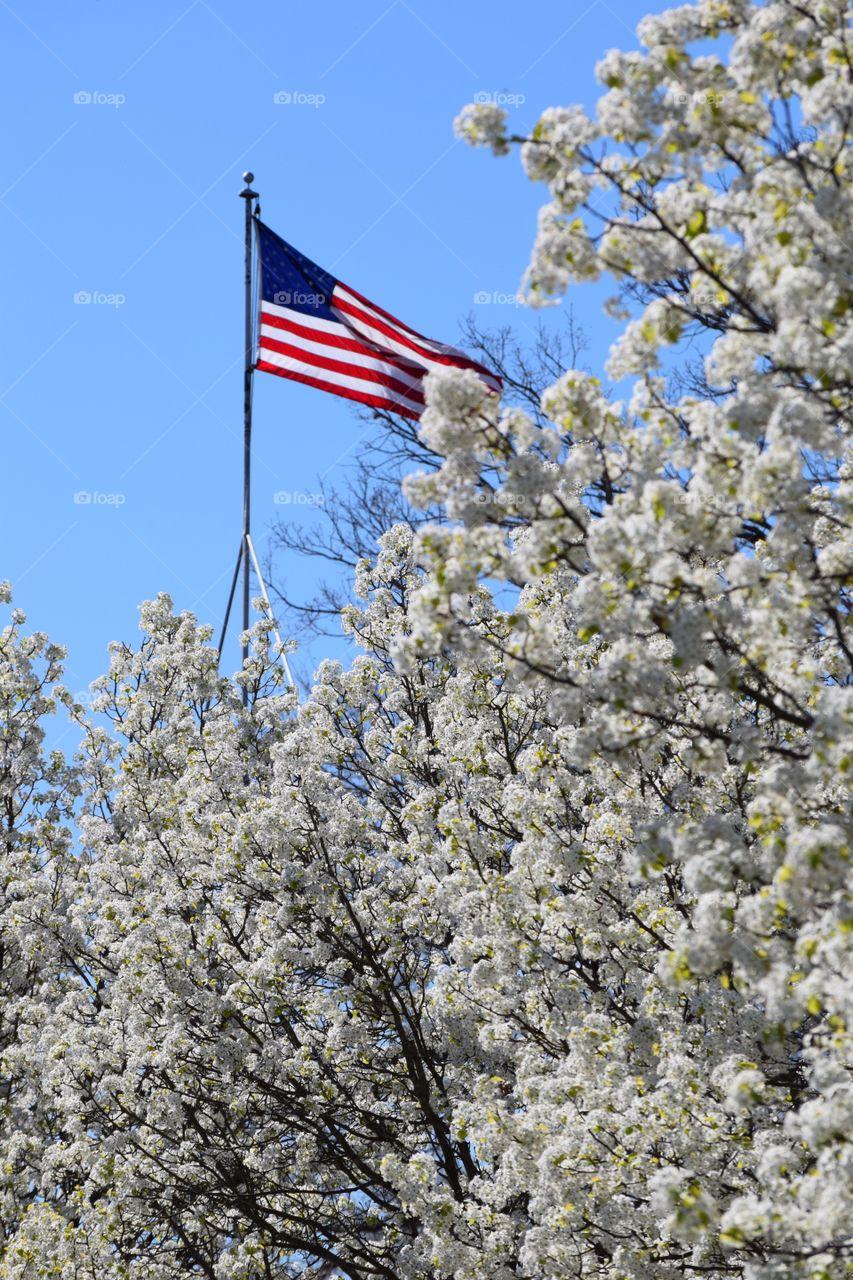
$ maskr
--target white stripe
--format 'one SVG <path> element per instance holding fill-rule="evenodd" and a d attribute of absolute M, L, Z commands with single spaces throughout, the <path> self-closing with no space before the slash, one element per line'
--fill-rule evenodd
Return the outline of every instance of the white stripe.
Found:
<path fill-rule="evenodd" d="M 388 351 L 403 355 L 414 362 L 423 366 L 425 370 L 446 369 L 450 366 L 446 362 L 412 349 L 403 342 L 389 337 L 384 333 L 372 327 L 369 322 L 341 311 L 342 318 L 352 327 L 354 332 Z M 449 347 L 445 353 L 451 361 L 454 356 L 468 362 L 468 357 L 463 353 Z M 496 379 L 486 371 L 479 375 L 496 391 L 498 387 Z M 357 299 L 352 299 L 353 303 L 363 310 L 363 304 Z M 383 324 L 389 323 L 381 317 L 376 318 Z M 335 293 L 339 291 L 340 285 Z"/>
<path fill-rule="evenodd" d="M 366 347 L 363 353 L 349 351 L 321 341 L 313 341 L 279 328 L 261 323 L 260 334 L 279 342 L 286 342 L 302 351 L 356 366 L 376 370 L 394 377 L 410 387 L 420 391 L 422 387 L 423 374 L 414 376 L 393 364 L 376 357 Z"/>
<path fill-rule="evenodd" d="M 342 312 L 352 332 L 389 352 L 402 355 L 423 367 L 425 372 L 432 369 L 441 368 L 448 368 L 446 364 L 418 351 L 414 351 L 402 341 L 389 337 L 384 333 L 370 326 L 366 321 Z"/>
<path fill-rule="evenodd" d="M 333 386 L 345 387 L 362 392 L 369 392 L 386 400 L 390 405 L 401 404 L 411 409 L 419 415 L 423 412 L 424 406 L 399 394 L 393 389 L 371 380 L 369 376 L 362 378 L 342 374 L 313 365 L 304 363 L 262 347 L 260 359 L 264 362 L 294 373 L 302 373 Z"/>
<path fill-rule="evenodd" d="M 299 324 L 320 334 L 328 334 L 354 341 L 365 342 L 364 337 L 355 330 L 347 318 L 332 321 L 306 314 L 293 309 L 263 301 L 261 305 L 261 321 L 269 315 Z M 415 353 L 405 348 L 403 354 L 414 376 L 422 376 L 423 365 Z M 371 347 L 380 347 L 380 353 L 391 354 L 387 341 L 381 333 L 379 342 L 372 339 L 367 340 Z M 291 334 L 293 341 L 298 342 L 302 341 L 301 335 Z"/>
<path fill-rule="evenodd" d="M 339 321 L 332 321 L 263 300 L 261 304 L 261 317 L 268 313 L 276 317 L 295 322 L 316 330 L 333 333 L 344 338 L 352 335 L 348 331 L 349 326 Z"/>
<path fill-rule="evenodd" d="M 334 306 L 335 295 L 340 296 L 394 330 L 398 334 L 412 339 L 426 348 L 436 353 L 459 357 L 466 359 L 464 353 L 451 346 L 433 341 L 426 338 L 399 321 L 390 319 L 387 315 L 383 315 L 374 305 L 356 296 L 344 285 L 338 284 L 335 288 L 331 301 Z"/>
<path fill-rule="evenodd" d="M 401 322 L 382 315 L 375 305 L 357 297 L 344 285 L 339 283 L 334 289 L 331 301 L 333 308 L 336 296 L 341 296 L 381 323 L 386 325 L 402 336 L 410 338 L 416 343 L 439 355 L 466 362 L 462 367 L 466 367 L 470 364 L 476 364 L 477 368 L 473 370 L 495 390 L 500 390 L 500 384 L 495 376 L 481 366 L 463 351 L 450 345 L 431 340 L 411 329 Z M 381 341 L 383 345 L 390 346 L 389 339 L 383 334 L 375 341 Z M 362 323 L 351 317 L 347 317 L 356 325 Z M 438 361 L 438 367 L 449 367 L 443 362 Z M 419 358 L 416 354 L 410 352 L 411 357 L 415 359 Z M 422 357 L 426 362 L 429 357 Z"/>

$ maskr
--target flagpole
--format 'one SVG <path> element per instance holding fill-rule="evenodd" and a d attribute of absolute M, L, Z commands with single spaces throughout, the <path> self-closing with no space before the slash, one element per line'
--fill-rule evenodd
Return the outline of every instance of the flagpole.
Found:
<path fill-rule="evenodd" d="M 258 193 L 250 188 L 255 176 L 250 171 L 242 174 L 246 186 L 239 194 L 245 201 L 245 331 L 244 354 L 244 409 L 243 526 L 241 553 L 243 567 L 242 628 L 245 633 L 249 627 L 250 583 L 251 558 L 250 553 L 251 448 L 252 408 L 252 389 L 254 365 L 254 327 L 252 279 L 252 228 L 253 202 L 258 199 Z M 244 643 L 242 651 L 242 660 L 244 667 L 248 657 L 248 646 Z M 244 685 L 243 694 L 244 706 L 248 701 L 248 690 Z"/>

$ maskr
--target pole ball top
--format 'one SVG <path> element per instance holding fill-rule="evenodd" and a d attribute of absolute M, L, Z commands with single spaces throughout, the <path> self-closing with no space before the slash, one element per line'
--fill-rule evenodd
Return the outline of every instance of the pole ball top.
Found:
<path fill-rule="evenodd" d="M 243 179 L 248 185 L 254 181 L 254 173 L 247 171 L 243 175 Z"/>

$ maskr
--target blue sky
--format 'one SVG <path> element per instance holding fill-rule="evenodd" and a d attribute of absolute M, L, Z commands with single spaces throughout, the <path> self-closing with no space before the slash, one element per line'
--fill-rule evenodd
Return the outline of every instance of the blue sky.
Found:
<path fill-rule="evenodd" d="M 525 180 L 516 155 L 500 162 L 453 139 L 452 118 L 476 93 L 510 95 L 513 128 L 524 132 L 547 105 L 595 101 L 594 63 L 609 47 L 633 47 L 636 22 L 656 3 L 645 0 L 598 0 L 526 6 L 504 0 L 365 0 L 302 5 L 232 0 L 155 1 L 132 7 L 105 0 L 0 0 L 0 38 L 8 56 L 0 93 L 7 123 L 0 209 L 5 250 L 0 418 L 3 440 L 3 501 L 0 510 L 0 569 L 32 624 L 69 648 L 68 685 L 76 692 L 106 668 L 109 640 L 137 641 L 137 604 L 163 590 L 219 630 L 239 539 L 241 514 L 242 170 L 254 171 L 265 222 L 324 267 L 433 339 L 457 342 L 460 322 L 473 310 L 484 325 L 530 327 L 533 317 L 515 305 L 474 303 L 475 294 L 513 295 L 526 264 L 544 191 Z M 255 380 L 253 534 L 263 556 L 281 491 L 313 493 L 318 475 L 341 484 L 364 431 L 347 401 L 261 374 Z M 592 339 L 591 362 L 598 365 L 614 332 L 599 314 L 601 291 L 583 290 L 574 299 L 576 314 Z M 292 557 L 276 566 L 292 595 L 309 595 L 316 566 Z M 336 645 L 321 640 L 303 649 L 295 665 L 307 673 Z M 238 661 L 234 643 L 224 654 L 229 671 Z"/>

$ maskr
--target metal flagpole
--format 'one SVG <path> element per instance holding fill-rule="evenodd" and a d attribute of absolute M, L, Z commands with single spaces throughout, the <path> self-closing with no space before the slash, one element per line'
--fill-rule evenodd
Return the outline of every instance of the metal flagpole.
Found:
<path fill-rule="evenodd" d="M 250 171 L 242 174 L 246 186 L 239 194 L 245 201 L 245 312 L 244 385 L 244 447 L 243 532 L 241 546 L 243 569 L 242 630 L 247 632 L 249 625 L 250 583 L 251 559 L 249 547 L 250 529 L 252 395 L 254 364 L 254 303 L 252 287 L 252 226 L 253 202 L 258 199 L 258 193 L 250 188 L 255 176 Z M 242 659 L 244 666 L 248 657 L 248 647 L 244 644 L 242 651 Z M 244 686 L 243 695 L 244 706 L 248 701 L 248 690 Z"/>

